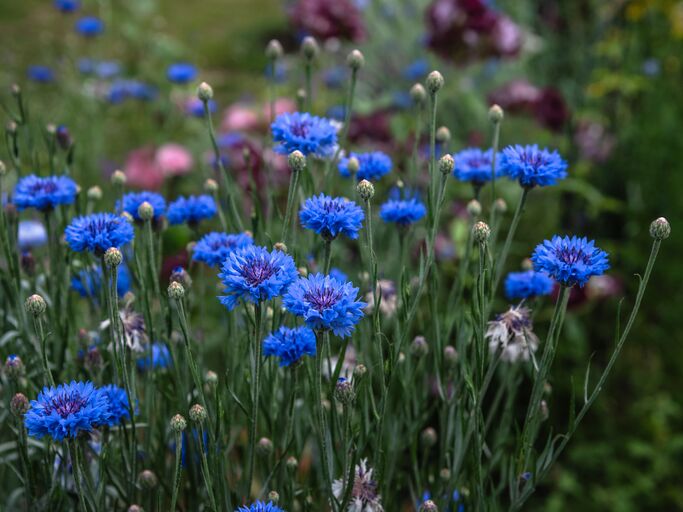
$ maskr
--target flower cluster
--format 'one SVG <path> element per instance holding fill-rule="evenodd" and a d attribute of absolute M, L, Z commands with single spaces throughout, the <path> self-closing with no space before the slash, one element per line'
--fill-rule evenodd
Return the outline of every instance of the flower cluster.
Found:
<path fill-rule="evenodd" d="M 338 167 L 340 174 L 344 177 L 351 177 L 352 173 L 349 169 L 349 160 L 354 157 L 358 163 L 358 169 L 355 176 L 358 181 L 364 180 L 373 181 L 377 181 L 391 171 L 392 167 L 392 162 L 390 157 L 384 153 L 378 151 L 363 153 L 352 153 L 347 157 L 341 159 Z"/>
<path fill-rule="evenodd" d="M 75 182 L 67 176 L 59 176 L 39 177 L 35 175 L 30 175 L 20 179 L 15 187 L 14 194 L 14 203 L 20 211 L 29 208 L 34 208 L 40 211 L 47 211 L 53 209 L 58 205 L 67 204 L 72 204 L 75 200 L 77 192 L 77 187 Z"/>
<path fill-rule="evenodd" d="M 356 239 L 365 217 L 362 209 L 355 203 L 345 198 L 340 197 L 334 198 L 322 194 L 307 199 L 300 211 L 300 220 L 303 227 L 311 230 L 329 240 L 333 239 L 342 234 L 351 239 Z"/>
<path fill-rule="evenodd" d="M 250 234 L 246 233 L 234 234 L 228 234 L 220 232 L 212 232 L 203 236 L 195 245 L 193 249 L 192 260 L 199 261 L 213 267 L 221 265 L 232 252 L 253 245 L 253 240 Z"/>
<path fill-rule="evenodd" d="M 582 287 L 587 283 L 590 277 L 602 275 L 609 267 L 608 254 L 596 247 L 594 241 L 589 241 L 585 238 L 571 237 L 561 237 L 556 235 L 550 240 L 546 240 L 537 246 L 531 258 L 535 270 L 546 273 L 564 286 L 578 285 Z"/>
<path fill-rule="evenodd" d="M 263 342 L 263 352 L 265 356 L 272 356 L 279 357 L 280 361 L 280 366 L 289 366 L 300 360 L 305 355 L 316 356 L 316 341 L 315 334 L 308 327 L 300 327 L 292 329 L 285 327 L 281 327 L 266 337 Z"/>

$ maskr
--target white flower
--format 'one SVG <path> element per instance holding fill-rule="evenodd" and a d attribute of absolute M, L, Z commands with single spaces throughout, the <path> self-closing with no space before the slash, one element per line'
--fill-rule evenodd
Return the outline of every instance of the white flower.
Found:
<path fill-rule="evenodd" d="M 131 351 L 140 353 L 145 351 L 148 340 L 145 324 L 143 316 L 135 312 L 129 304 L 125 308 L 119 311 L 119 316 L 121 321 L 121 325 L 123 329 L 124 341 Z M 100 325 L 100 329 L 104 330 L 108 328 L 110 324 L 110 320 L 105 320 Z"/>
<path fill-rule="evenodd" d="M 393 281 L 384 279 L 377 280 L 376 293 L 380 302 L 380 312 L 385 316 L 389 318 L 396 312 L 398 305 L 398 297 L 395 285 Z M 368 292 L 365 297 L 367 304 L 365 309 L 367 313 L 371 313 L 374 309 L 374 296 L 372 292 Z"/>
<path fill-rule="evenodd" d="M 539 341 L 533 330 L 533 326 L 530 314 L 531 310 L 521 305 L 511 307 L 507 311 L 488 323 L 488 328 L 484 338 L 489 338 L 489 348 L 492 354 L 501 348 L 501 360 L 513 363 L 521 360 L 527 362 L 530 358 L 530 354 L 537 350 Z"/>
<path fill-rule="evenodd" d="M 351 492 L 351 498 L 346 512 L 384 512 L 381 502 L 381 497 L 377 491 L 377 482 L 372 479 L 373 469 L 367 467 L 367 460 L 363 459 L 355 468 L 355 476 Z M 343 500 L 346 483 L 343 479 L 338 479 L 333 482 L 333 494 L 340 502 Z"/>

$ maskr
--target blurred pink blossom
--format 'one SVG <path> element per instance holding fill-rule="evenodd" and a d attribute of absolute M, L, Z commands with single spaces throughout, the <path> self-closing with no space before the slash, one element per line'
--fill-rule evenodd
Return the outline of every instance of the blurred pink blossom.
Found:
<path fill-rule="evenodd" d="M 145 146 L 134 150 L 129 153 L 124 166 L 124 172 L 127 177 L 129 185 L 136 188 L 141 188 L 151 190 L 156 190 L 162 187 L 164 179 L 164 173 L 156 162 L 155 153 L 155 148 L 151 146 Z"/>
<path fill-rule="evenodd" d="M 165 177 L 170 176 L 179 176 L 189 173 L 192 169 L 194 163 L 192 155 L 184 146 L 174 143 L 167 143 L 157 149 L 155 157 L 155 162 Z"/>
<path fill-rule="evenodd" d="M 224 111 L 221 127 L 224 132 L 236 132 L 255 131 L 259 129 L 260 123 L 259 117 L 256 111 L 251 105 L 244 103 L 235 103 Z"/>

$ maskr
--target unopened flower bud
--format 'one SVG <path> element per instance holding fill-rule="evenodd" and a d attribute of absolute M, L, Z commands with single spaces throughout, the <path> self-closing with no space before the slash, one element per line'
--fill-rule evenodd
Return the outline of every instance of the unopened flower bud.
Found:
<path fill-rule="evenodd" d="M 46 303 L 44 299 L 39 294 L 34 294 L 27 298 L 25 302 L 25 307 L 26 311 L 36 317 L 40 316 L 45 312 L 46 308 Z"/>
<path fill-rule="evenodd" d="M 453 158 L 450 154 L 446 154 L 440 158 L 438 164 L 440 172 L 444 175 L 448 175 L 453 171 L 455 163 Z"/>
<path fill-rule="evenodd" d="M 218 186 L 217 182 L 213 179 L 208 178 L 205 182 L 204 185 L 204 190 L 208 193 L 214 193 L 218 191 Z"/>
<path fill-rule="evenodd" d="M 280 496 L 278 492 L 273 490 L 269 492 L 268 496 L 268 500 L 274 504 L 278 504 L 279 502 Z"/>
<path fill-rule="evenodd" d="M 5 362 L 4 368 L 6 374 L 10 379 L 15 380 L 22 376 L 25 368 L 22 359 L 17 355 L 12 354 L 8 356 Z"/>
<path fill-rule="evenodd" d="M 273 248 L 279 251 L 286 253 L 288 248 L 284 242 L 276 242 L 273 246 Z"/>
<path fill-rule="evenodd" d="M 443 354 L 443 358 L 445 363 L 447 367 L 451 368 L 455 367 L 458 361 L 459 356 L 455 347 L 449 345 L 444 347 Z"/>
<path fill-rule="evenodd" d="M 300 172 L 304 170 L 306 166 L 306 158 L 301 151 L 296 150 L 288 155 L 288 165 L 292 172 Z"/>
<path fill-rule="evenodd" d="M 120 170 L 116 170 L 112 173 L 111 178 L 111 183 L 114 185 L 125 185 L 127 181 L 127 178 L 125 174 Z"/>
<path fill-rule="evenodd" d="M 353 375 L 355 379 L 362 379 L 367 373 L 367 367 L 363 364 L 359 364 L 354 368 Z"/>
<path fill-rule="evenodd" d="M 12 95 L 13 96 L 18 97 L 21 93 L 21 87 L 17 84 L 15 83 L 10 86 L 10 92 Z"/>
<path fill-rule="evenodd" d="M 298 274 L 302 277 L 307 277 L 308 273 L 308 269 L 307 268 L 302 266 L 298 268 Z"/>
<path fill-rule="evenodd" d="M 259 455 L 263 457 L 270 456 L 273 452 L 274 448 L 273 443 L 269 438 L 263 437 L 259 439 L 259 440 L 256 446 L 256 450 Z"/>
<path fill-rule="evenodd" d="M 354 49 L 348 54 L 347 59 L 347 65 L 354 71 L 356 71 L 363 67 L 365 63 L 365 60 L 362 52 L 357 49 Z"/>
<path fill-rule="evenodd" d="M 17 133 L 18 127 L 17 123 L 13 121 L 8 121 L 10 122 L 7 122 L 5 127 L 7 132 L 11 135 L 13 135 Z"/>
<path fill-rule="evenodd" d="M 149 202 L 145 201 L 139 205 L 137 212 L 141 220 L 146 221 L 151 220 L 154 216 L 154 208 Z"/>
<path fill-rule="evenodd" d="M 197 98 L 203 102 L 207 102 L 213 98 L 214 93 L 212 87 L 206 82 L 201 82 L 197 88 Z"/>
<path fill-rule="evenodd" d="M 663 240 L 669 237 L 671 232 L 671 228 L 667 218 L 661 217 L 652 222 L 650 226 L 650 233 L 651 237 L 657 240 Z"/>
<path fill-rule="evenodd" d="M 470 217 L 475 218 L 481 215 L 482 209 L 480 202 L 475 199 L 473 199 L 467 203 L 467 211 L 470 216 Z"/>
<path fill-rule="evenodd" d="M 27 398 L 24 394 L 20 393 L 16 393 L 12 398 L 10 402 L 10 409 L 13 415 L 20 418 L 28 411 L 29 407 L 29 402 Z"/>
<path fill-rule="evenodd" d="M 375 192 L 374 185 L 370 181 L 363 179 L 358 183 L 357 187 L 357 191 L 360 197 L 365 201 L 369 201 L 374 196 Z"/>
<path fill-rule="evenodd" d="M 173 299 L 178 300 L 182 299 L 185 295 L 185 289 L 180 283 L 176 282 L 171 282 L 168 287 L 168 293 L 169 297 Z"/>
<path fill-rule="evenodd" d="M 436 94 L 444 85 L 444 79 L 441 73 L 435 70 L 430 73 L 427 77 L 425 83 L 427 91 L 432 95 Z"/>
<path fill-rule="evenodd" d="M 218 381 L 218 375 L 213 371 L 210 370 L 205 373 L 204 380 L 208 385 L 214 387 L 217 385 Z"/>
<path fill-rule="evenodd" d="M 499 124 L 504 118 L 504 111 L 499 105 L 495 104 L 490 107 L 488 114 L 490 120 L 494 124 Z"/>
<path fill-rule="evenodd" d="M 480 244 L 484 244 L 488 242 L 491 232 L 489 225 L 482 221 L 478 221 L 473 227 L 473 233 L 474 241 Z"/>
<path fill-rule="evenodd" d="M 451 472 L 449 468 L 442 468 L 439 473 L 439 475 L 440 479 L 444 482 L 448 482 L 450 480 L 451 476 Z"/>
<path fill-rule="evenodd" d="M 92 186 L 94 187 L 90 187 L 87 191 L 87 198 L 92 201 L 97 201 L 101 200 L 103 196 L 102 189 L 98 186 Z"/>
<path fill-rule="evenodd" d="M 352 404 L 355 398 L 355 394 L 352 383 L 344 377 L 339 378 L 335 387 L 334 395 L 336 400 L 342 404 L 347 406 Z"/>
<path fill-rule="evenodd" d="M 429 346 L 424 336 L 416 336 L 413 340 L 411 344 L 410 351 L 413 356 L 419 358 L 426 356 L 429 352 Z"/>
<path fill-rule="evenodd" d="M 541 415 L 541 421 L 544 421 L 548 419 L 549 415 L 549 410 L 547 402 L 544 400 L 542 400 L 539 407 L 540 417 Z"/>
<path fill-rule="evenodd" d="M 507 204 L 504 199 L 500 198 L 499 198 L 494 201 L 494 208 L 496 212 L 501 213 L 505 213 L 507 210 Z"/>
<path fill-rule="evenodd" d="M 275 60 L 279 59 L 283 56 L 284 52 L 283 48 L 280 42 L 276 38 L 269 41 L 266 47 L 265 53 L 266 57 L 270 60 Z"/>
<path fill-rule="evenodd" d="M 298 467 L 298 460 L 293 456 L 291 456 L 287 458 L 286 463 L 285 463 L 287 468 L 291 471 L 296 471 Z"/>
<path fill-rule="evenodd" d="M 179 433 L 185 430 L 187 426 L 187 421 L 181 414 L 177 414 L 171 418 L 170 423 L 171 428 L 174 432 Z"/>
<path fill-rule="evenodd" d="M 298 105 L 299 104 L 303 104 L 306 99 L 306 92 L 303 88 L 299 88 L 296 92 L 296 97 Z"/>
<path fill-rule="evenodd" d="M 451 133 L 449 129 L 445 126 L 441 126 L 436 130 L 435 137 L 437 142 L 442 144 L 445 143 L 449 142 L 451 138 Z"/>
<path fill-rule="evenodd" d="M 46 132 L 50 135 L 55 135 L 57 130 L 57 126 L 55 124 L 51 123 L 50 123 L 46 125 Z"/>
<path fill-rule="evenodd" d="M 426 102 L 427 95 L 426 91 L 423 85 L 418 82 L 411 87 L 410 92 L 410 96 L 414 104 L 418 105 L 422 105 Z"/>
<path fill-rule="evenodd" d="M 435 445 L 438 439 L 435 429 L 431 427 L 427 427 L 422 431 L 421 436 L 421 441 L 425 446 L 430 447 Z"/>
<path fill-rule="evenodd" d="M 438 512 L 438 508 L 436 504 L 431 500 L 425 500 L 420 507 L 419 512 Z"/>
<path fill-rule="evenodd" d="M 318 44 L 314 38 L 310 36 L 308 36 L 303 39 L 301 46 L 301 51 L 305 58 L 309 61 L 316 57 L 319 51 L 319 47 Z"/>
<path fill-rule="evenodd" d="M 349 173 L 353 176 L 354 175 L 359 171 L 360 165 L 359 160 L 355 157 L 353 156 L 348 159 L 347 165 L 347 169 Z"/>
<path fill-rule="evenodd" d="M 190 407 L 189 413 L 189 417 L 191 421 L 198 423 L 202 423 L 206 420 L 207 416 L 207 412 L 205 408 L 200 404 L 195 404 Z"/>
<path fill-rule="evenodd" d="M 533 263 L 530 258 L 526 258 L 522 261 L 521 266 L 521 268 L 524 270 L 533 270 Z"/>
<path fill-rule="evenodd" d="M 119 266 L 123 262 L 123 257 L 122 253 L 119 249 L 115 247 L 111 247 L 106 251 L 104 255 L 104 259 L 105 265 L 109 268 L 114 268 Z"/>
<path fill-rule="evenodd" d="M 156 487 L 158 483 L 158 479 L 153 471 L 149 470 L 143 470 L 138 476 L 138 481 L 141 486 L 146 489 L 152 489 Z"/>
<path fill-rule="evenodd" d="M 141 506 L 136 504 L 133 504 L 128 507 L 127 512 L 144 512 L 144 510 Z"/>

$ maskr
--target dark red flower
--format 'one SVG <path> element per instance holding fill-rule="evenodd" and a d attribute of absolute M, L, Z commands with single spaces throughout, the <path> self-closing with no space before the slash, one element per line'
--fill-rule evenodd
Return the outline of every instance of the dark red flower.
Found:
<path fill-rule="evenodd" d="M 337 38 L 355 41 L 359 41 L 365 38 L 365 28 L 361 12 L 352 0 L 298 0 L 289 11 L 289 16 L 292 23 L 302 30 L 322 40 Z"/>
<path fill-rule="evenodd" d="M 535 116 L 539 123 L 551 130 L 556 131 L 560 131 L 568 120 L 569 116 L 569 111 L 563 97 L 559 91 L 553 88 L 549 87 L 542 90 L 541 94 L 535 105 Z"/>

